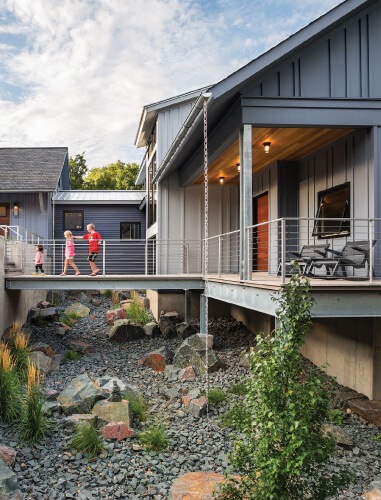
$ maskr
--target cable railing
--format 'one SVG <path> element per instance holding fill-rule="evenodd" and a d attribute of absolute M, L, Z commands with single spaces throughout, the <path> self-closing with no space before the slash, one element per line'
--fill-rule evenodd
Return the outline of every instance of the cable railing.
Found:
<path fill-rule="evenodd" d="M 208 248 L 209 252 L 208 269 L 209 273 L 216 274 L 220 277 L 224 274 L 239 274 L 240 231 L 237 230 L 214 236 L 208 238 Z"/>

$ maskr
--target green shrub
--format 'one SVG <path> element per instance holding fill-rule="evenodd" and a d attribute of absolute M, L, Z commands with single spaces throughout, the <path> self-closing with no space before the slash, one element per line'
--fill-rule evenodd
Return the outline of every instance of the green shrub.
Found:
<path fill-rule="evenodd" d="M 142 396 L 135 394 L 131 392 L 124 393 L 123 399 L 128 400 L 130 404 L 130 408 L 133 415 L 136 419 L 142 422 L 147 419 L 147 404 Z"/>
<path fill-rule="evenodd" d="M 112 290 L 107 289 L 103 291 L 105 292 L 103 293 L 104 297 L 109 298 L 113 297 L 112 296 L 112 292 L 113 294 Z"/>
<path fill-rule="evenodd" d="M 7 422 L 12 422 L 18 416 L 20 407 L 21 389 L 19 379 L 17 375 L 14 362 L 12 358 L 10 350 L 4 342 L 0 342 L 0 419 Z"/>
<path fill-rule="evenodd" d="M 15 330 L 15 333 L 12 337 L 12 344 L 11 353 L 15 363 L 15 368 L 21 382 L 26 382 L 29 364 L 29 355 L 30 353 L 29 340 L 22 329 L 20 330 Z"/>
<path fill-rule="evenodd" d="M 20 418 L 17 425 L 19 430 L 20 437 L 26 441 L 34 442 L 45 436 L 51 424 L 50 420 L 44 408 L 44 400 L 40 388 L 41 378 L 40 370 L 33 365 L 30 365 L 28 370 L 27 387 L 27 391 L 24 400 L 22 401 Z"/>
<path fill-rule="evenodd" d="M 250 377 L 248 381 L 248 393 L 243 404 L 249 415 L 249 421 L 236 422 L 238 431 L 233 436 L 233 449 L 229 456 L 230 463 L 242 478 L 239 483 L 231 479 L 222 488 L 219 499 L 246 498 L 251 499 L 302 500 L 307 498 L 324 499 L 335 495 L 350 482 L 351 477 L 347 470 L 329 470 L 326 466 L 335 452 L 335 444 L 332 438 L 324 435 L 322 427 L 327 418 L 333 394 L 327 375 L 317 368 L 306 369 L 300 351 L 311 325 L 310 311 L 313 301 L 309 292 L 309 281 L 296 273 L 291 276 L 289 283 L 282 287 L 275 299 L 279 303 L 276 312 L 279 327 L 269 336 L 259 336 L 257 350 L 252 349 L 250 356 Z"/>
<path fill-rule="evenodd" d="M 138 438 L 140 443 L 148 450 L 156 451 L 160 451 L 166 449 L 169 444 L 169 440 L 165 428 L 163 424 L 151 424 L 146 430 L 141 433 Z"/>
<path fill-rule="evenodd" d="M 82 354 L 78 352 L 73 350 L 69 350 L 64 352 L 63 359 L 65 361 L 76 361 L 82 358 Z"/>
<path fill-rule="evenodd" d="M 64 323 L 65 324 L 71 328 L 75 325 L 75 321 L 70 318 L 65 314 L 62 314 L 60 317 L 60 322 Z"/>
<path fill-rule="evenodd" d="M 229 427 L 237 430 L 243 428 L 245 424 L 250 422 L 250 415 L 246 408 L 241 404 L 237 403 L 233 403 L 228 410 L 224 412 L 221 416 L 221 423 L 223 427 Z"/>
<path fill-rule="evenodd" d="M 93 423 L 87 422 L 83 422 L 78 425 L 75 434 L 71 442 L 72 448 L 90 457 L 91 458 L 103 451 L 104 447 L 99 431 L 95 427 Z"/>
<path fill-rule="evenodd" d="M 208 392 L 208 402 L 210 406 L 217 406 L 221 404 L 225 401 L 227 396 L 226 395 L 225 391 L 219 388 L 211 388 Z"/>
<path fill-rule="evenodd" d="M 147 323 L 152 320 L 152 314 L 144 308 L 143 304 L 140 303 L 138 297 L 134 296 L 130 305 L 128 309 L 128 318 L 132 323 L 136 323 L 141 325 L 145 325 Z"/>
<path fill-rule="evenodd" d="M 330 409 L 328 412 L 328 421 L 332 423 L 340 426 L 343 425 L 344 417 L 343 413 L 341 410 L 337 409 Z"/>
<path fill-rule="evenodd" d="M 234 383 L 229 389 L 229 392 L 232 394 L 239 396 L 243 396 L 247 394 L 248 390 L 247 388 L 247 384 L 244 382 Z"/>

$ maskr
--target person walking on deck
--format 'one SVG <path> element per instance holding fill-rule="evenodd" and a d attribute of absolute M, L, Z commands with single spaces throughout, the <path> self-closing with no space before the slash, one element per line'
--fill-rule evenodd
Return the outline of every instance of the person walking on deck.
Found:
<path fill-rule="evenodd" d="M 89 251 L 87 259 L 91 268 L 90 276 L 96 276 L 100 271 L 95 261 L 97 257 L 100 250 L 100 244 L 102 237 L 99 232 L 95 231 L 95 224 L 91 223 L 87 225 L 87 229 L 88 233 L 82 236 L 73 236 L 74 239 L 84 239 L 88 240 L 89 244 Z"/>
<path fill-rule="evenodd" d="M 64 235 L 66 239 L 65 254 L 64 269 L 60 276 L 66 276 L 69 264 L 75 270 L 75 274 L 76 276 L 80 275 L 80 272 L 77 266 L 74 261 L 75 253 L 75 249 L 72 232 L 68 230 L 64 232 Z"/>

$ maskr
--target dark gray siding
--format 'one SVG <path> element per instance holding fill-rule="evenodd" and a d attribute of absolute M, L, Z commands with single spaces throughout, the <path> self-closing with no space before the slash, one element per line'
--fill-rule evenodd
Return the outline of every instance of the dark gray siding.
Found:
<path fill-rule="evenodd" d="M 275 97 L 302 97 L 381 98 L 381 2 L 341 26 L 311 45 L 290 56 L 288 63 L 283 63 L 273 70 L 252 82 L 244 91 L 245 95 Z"/>

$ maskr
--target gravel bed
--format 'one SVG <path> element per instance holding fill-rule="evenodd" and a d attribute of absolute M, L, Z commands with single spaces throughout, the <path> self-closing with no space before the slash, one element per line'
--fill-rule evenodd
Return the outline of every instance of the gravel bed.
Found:
<path fill-rule="evenodd" d="M 198 419 L 184 412 L 179 399 L 174 402 L 166 401 L 160 394 L 161 387 L 173 385 L 204 390 L 206 379 L 198 378 L 195 382 L 167 382 L 162 374 L 138 365 L 138 360 L 149 352 L 165 345 L 174 350 L 183 342 L 178 339 L 165 340 L 161 338 L 140 340 L 123 344 L 109 343 L 106 333 L 108 327 L 105 320 L 105 313 L 110 307 L 110 300 L 104 297 L 97 297 L 95 306 L 93 295 L 82 293 L 75 299 L 91 308 L 90 316 L 77 322 L 71 331 L 64 336 L 59 336 L 55 326 L 40 327 L 28 326 L 31 336 L 31 342 L 42 341 L 51 345 L 57 352 L 62 354 L 69 349 L 69 340 L 82 340 L 91 344 L 95 350 L 94 354 L 84 356 L 79 360 L 62 363 L 59 371 L 47 375 L 43 385 L 60 391 L 74 377 L 84 372 L 97 376 L 103 375 L 116 376 L 127 382 L 138 386 L 150 406 L 151 418 L 158 418 L 165 423 L 170 439 L 170 447 L 164 452 L 156 453 L 133 449 L 134 440 L 106 441 L 106 450 L 102 455 L 91 460 L 71 449 L 70 444 L 73 431 L 65 429 L 63 425 L 64 414 L 55 413 L 53 429 L 45 440 L 33 445 L 18 442 L 17 434 L 8 426 L 0 424 L 0 435 L 2 444 L 13 447 L 17 451 L 16 462 L 13 469 L 17 475 L 19 487 L 27 499 L 166 499 L 173 480 L 186 472 L 203 470 L 223 473 L 228 469 L 227 454 L 230 443 L 228 430 L 220 426 L 219 415 L 226 410 L 229 403 L 218 408 L 209 408 L 209 418 Z M 338 447 L 334 465 L 342 465 L 354 471 L 356 478 L 349 491 L 340 495 L 339 499 L 362 498 L 368 484 L 381 473 L 381 442 L 373 439 L 380 430 L 353 414 L 347 414 L 342 427 L 351 435 L 354 445 L 349 449 Z M 248 369 L 238 364 L 242 351 L 253 344 L 253 335 L 242 325 L 230 319 L 219 318 L 211 320 L 209 330 L 215 337 L 213 346 L 228 369 L 209 375 L 209 386 L 226 388 L 248 374 Z M 65 298 L 65 306 L 73 301 Z M 138 431 L 141 424 L 136 423 L 135 427 Z"/>

